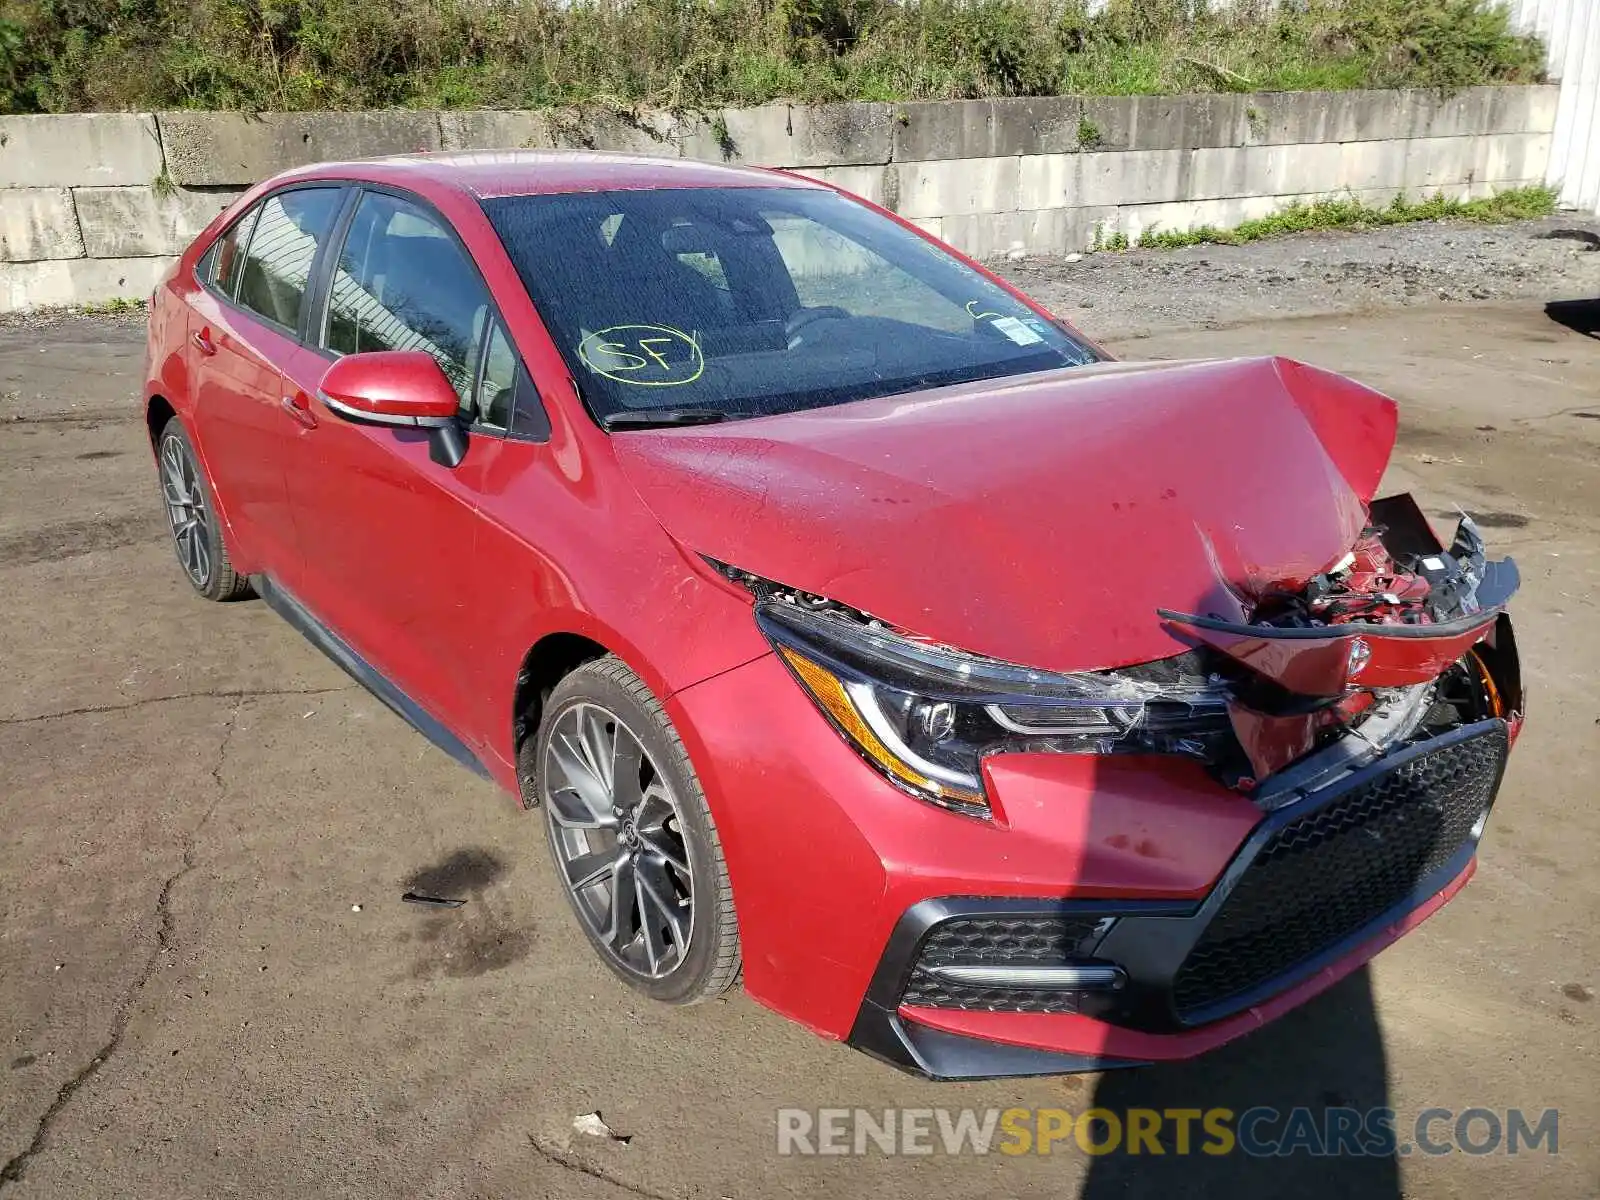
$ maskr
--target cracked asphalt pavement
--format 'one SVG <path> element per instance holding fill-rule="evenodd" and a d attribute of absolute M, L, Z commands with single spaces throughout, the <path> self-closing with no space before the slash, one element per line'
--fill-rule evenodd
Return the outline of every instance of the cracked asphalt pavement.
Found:
<path fill-rule="evenodd" d="M 1125 358 L 1282 353 L 1353 373 L 1402 401 L 1402 435 L 1387 485 L 1416 490 L 1431 515 L 1466 507 L 1521 564 L 1526 585 L 1515 609 L 1533 704 L 1473 881 L 1455 902 L 1366 970 L 1283 1021 L 1192 1064 L 1096 1077 L 940 1086 L 911 1079 L 788 1024 L 742 997 L 683 1011 L 658 1008 L 624 990 L 589 953 L 561 898 L 536 821 L 422 741 L 257 602 L 208 606 L 190 595 L 166 542 L 137 397 L 143 326 L 108 318 L 55 317 L 0 329 L 0 1018 L 0 1195 L 33 1198 L 272 1196 L 419 1197 L 1091 1197 L 1154 1194 L 1593 1197 L 1600 1193 L 1600 961 L 1597 772 L 1600 743 L 1600 350 L 1593 304 L 1546 315 L 1545 296 L 1239 324 L 1222 330 L 1172 326 L 1126 341 L 1109 305 L 1074 315 Z M 1560 1108 L 1560 1152 L 1351 1160 L 1052 1156 L 794 1158 L 775 1153 L 778 1107 L 1089 1106 L 1384 1105 L 1410 1116 L 1428 1107 Z M 573 1116 L 598 1110 L 627 1144 L 575 1135 Z M 445 911 L 400 902 L 406 889 L 467 900 Z"/>

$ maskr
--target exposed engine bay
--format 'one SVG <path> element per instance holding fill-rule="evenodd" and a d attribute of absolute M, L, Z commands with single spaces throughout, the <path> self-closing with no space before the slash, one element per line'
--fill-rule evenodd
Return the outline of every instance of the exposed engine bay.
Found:
<path fill-rule="evenodd" d="M 1449 550 L 1440 549 L 1408 494 L 1376 501 L 1369 510 L 1372 522 L 1349 553 L 1298 591 L 1261 596 L 1255 619 L 1260 623 L 1285 628 L 1307 628 L 1353 622 L 1422 625 L 1450 622 L 1482 611 L 1477 593 L 1491 567 L 1486 558 L 1484 542 L 1473 520 L 1464 513 Z M 1492 567 L 1497 575 L 1505 566 L 1497 562 Z"/>
<path fill-rule="evenodd" d="M 843 733 L 898 784 L 950 808 L 982 807 L 982 757 L 1001 752 L 1177 754 L 1202 761 L 1217 780 L 1271 810 L 1334 780 L 1401 745 L 1492 717 L 1517 718 L 1523 703 L 1512 630 L 1502 611 L 1520 581 L 1512 560 L 1489 561 L 1477 526 L 1464 513 L 1449 548 L 1441 545 L 1410 495 L 1372 501 L 1366 525 L 1348 552 L 1310 579 L 1267 583 L 1244 592 L 1236 581 L 1222 581 L 1244 617 L 1157 610 L 1171 635 L 1190 649 L 1156 661 L 1107 671 L 1051 673 L 984 658 L 914 637 L 864 612 L 712 561 L 712 566 L 756 595 L 758 621 Z"/>
<path fill-rule="evenodd" d="M 1478 527 L 1463 513 L 1451 544 L 1443 548 L 1409 494 L 1373 501 L 1367 526 L 1348 554 L 1296 590 L 1266 590 L 1254 600 L 1247 624 L 1161 611 L 1174 629 L 1222 655 L 1221 669 L 1212 677 L 1227 690 L 1230 725 L 1250 769 L 1227 781 L 1265 801 L 1294 794 L 1264 783 L 1284 768 L 1352 734 L 1358 753 L 1327 756 L 1348 770 L 1397 745 L 1487 718 L 1516 715 L 1522 706 L 1513 635 L 1502 610 L 1521 582 L 1511 559 L 1490 561 Z M 1302 770 L 1301 787 L 1314 778 Z"/>

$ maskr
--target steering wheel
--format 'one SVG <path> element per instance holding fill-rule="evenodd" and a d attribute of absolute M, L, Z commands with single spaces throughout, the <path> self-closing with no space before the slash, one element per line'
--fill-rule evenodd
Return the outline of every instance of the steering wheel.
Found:
<path fill-rule="evenodd" d="M 800 308 L 790 315 L 785 324 L 785 332 L 789 349 L 795 348 L 799 341 L 799 333 L 806 327 L 820 320 L 829 319 L 849 319 L 852 314 L 838 306 L 829 305 L 809 308 Z"/>

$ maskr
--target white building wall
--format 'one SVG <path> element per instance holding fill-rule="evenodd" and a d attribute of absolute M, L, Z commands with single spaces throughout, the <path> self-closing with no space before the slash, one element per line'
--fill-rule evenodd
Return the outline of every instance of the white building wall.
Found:
<path fill-rule="evenodd" d="M 1513 19 L 1519 29 L 1539 36 L 1548 46 L 1548 68 L 1551 78 L 1561 83 L 1548 169 L 1547 181 L 1560 188 L 1560 205 L 1600 216 L 1600 0 L 1509 0 Z"/>

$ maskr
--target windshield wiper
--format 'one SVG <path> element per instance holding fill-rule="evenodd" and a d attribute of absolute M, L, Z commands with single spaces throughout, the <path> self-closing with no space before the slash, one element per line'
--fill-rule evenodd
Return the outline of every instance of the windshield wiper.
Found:
<path fill-rule="evenodd" d="M 613 413 L 603 419 L 603 425 L 608 430 L 700 425 L 717 423 L 727 419 L 728 415 L 724 410 L 708 408 L 664 408 L 652 410 L 638 410 Z"/>

